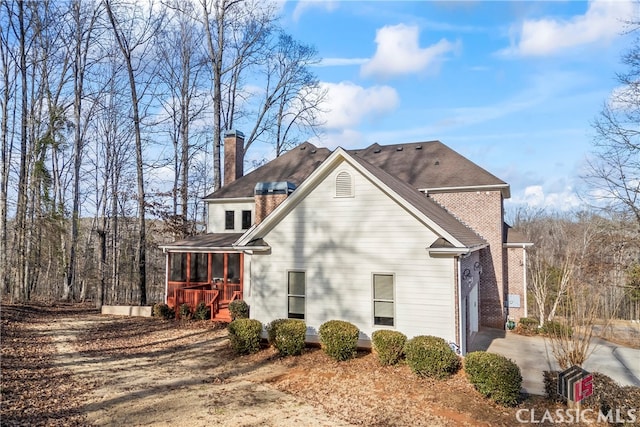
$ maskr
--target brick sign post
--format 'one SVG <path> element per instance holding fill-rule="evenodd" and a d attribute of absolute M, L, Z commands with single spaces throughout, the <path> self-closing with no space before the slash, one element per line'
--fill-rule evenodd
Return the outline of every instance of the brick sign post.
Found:
<path fill-rule="evenodd" d="M 587 371 L 576 365 L 574 365 L 559 374 L 558 383 L 558 393 L 567 399 L 568 401 L 577 403 L 593 394 L 593 375 Z"/>

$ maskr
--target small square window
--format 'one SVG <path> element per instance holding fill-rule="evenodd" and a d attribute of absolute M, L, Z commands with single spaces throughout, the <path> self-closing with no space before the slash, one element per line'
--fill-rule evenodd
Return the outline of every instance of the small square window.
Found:
<path fill-rule="evenodd" d="M 250 228 L 251 227 L 252 219 L 251 211 L 249 210 L 243 210 L 242 213 L 242 229 L 245 230 Z"/>
<path fill-rule="evenodd" d="M 225 229 L 228 230 L 234 230 L 235 228 L 235 212 L 233 211 L 225 211 Z"/>

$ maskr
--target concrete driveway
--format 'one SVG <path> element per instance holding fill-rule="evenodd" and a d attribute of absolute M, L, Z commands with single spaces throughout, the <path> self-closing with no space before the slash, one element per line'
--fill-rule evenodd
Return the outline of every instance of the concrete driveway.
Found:
<path fill-rule="evenodd" d="M 522 390 L 529 394 L 544 395 L 543 371 L 554 370 L 560 370 L 552 352 L 551 343 L 542 337 L 536 336 L 527 337 L 509 331 L 487 328 L 483 328 L 476 334 L 470 347 L 470 351 L 483 350 L 503 355 L 516 363 L 520 368 L 523 379 Z M 599 372 L 608 376 L 621 385 L 630 385 L 640 387 L 640 350 L 617 345 L 604 340 L 594 339 L 593 351 L 582 368 L 592 372 Z"/>

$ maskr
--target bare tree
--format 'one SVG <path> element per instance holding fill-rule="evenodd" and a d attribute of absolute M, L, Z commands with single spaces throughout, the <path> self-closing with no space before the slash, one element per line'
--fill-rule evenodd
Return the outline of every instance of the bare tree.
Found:
<path fill-rule="evenodd" d="M 2 116 L 0 122 L 1 158 L 0 171 L 0 282 L 0 293 L 10 292 L 9 269 L 10 252 L 8 248 L 8 190 L 14 138 L 10 137 L 10 115 L 15 114 L 16 103 L 12 102 L 16 93 L 17 66 L 13 59 L 15 54 L 14 47 L 10 41 L 13 29 L 10 18 L 14 17 L 14 2 L 2 1 L 0 5 L 0 52 L 0 63 L 2 67 L 2 98 L 0 102 L 0 107 Z"/>
<path fill-rule="evenodd" d="M 556 323 L 547 331 L 553 354 L 562 370 L 574 365 L 582 366 L 597 346 L 592 339 L 605 331 L 617 313 L 617 307 L 621 300 L 617 298 L 611 303 L 610 289 L 614 289 L 618 286 L 615 271 L 611 271 L 611 267 L 600 261 L 601 257 L 600 251 L 607 226 L 606 221 L 602 218 L 589 215 L 581 218 L 575 224 L 568 250 L 573 256 L 571 273 L 567 277 L 567 284 L 563 295 L 556 305 L 562 321 Z M 603 306 L 607 303 L 614 306 L 612 310 L 603 310 Z M 600 328 L 600 332 L 596 332 L 596 327 Z"/>
<path fill-rule="evenodd" d="M 136 4 L 116 18 L 111 0 L 105 0 L 104 3 L 115 38 L 123 58 L 127 72 L 130 92 L 135 143 L 136 170 L 137 180 L 138 223 L 139 233 L 137 252 L 139 300 L 140 305 L 145 305 L 147 301 L 146 292 L 146 206 L 143 147 L 143 141 L 141 125 L 141 101 L 144 96 L 144 92 L 139 94 L 138 89 L 140 82 L 136 77 L 136 71 L 141 71 L 141 64 L 147 57 L 150 51 L 150 40 L 156 34 L 162 23 L 162 18 L 154 16 L 153 8 L 151 4 L 143 17 L 142 12 Z"/>
<path fill-rule="evenodd" d="M 326 91 L 322 90 L 316 77 L 310 70 L 311 66 L 319 61 L 316 49 L 311 46 L 299 43 L 286 33 L 277 31 L 268 49 L 263 49 L 264 59 L 261 69 L 265 82 L 259 85 L 264 88 L 255 114 L 250 115 L 254 124 L 245 141 L 245 152 L 255 142 L 261 138 L 266 142 L 270 142 L 276 149 L 277 157 L 299 141 L 296 137 L 310 133 L 315 133 L 322 123 L 319 118 L 320 107 L 326 96 Z"/>
<path fill-rule="evenodd" d="M 595 133 L 594 142 L 594 152 L 583 178 L 590 190 L 589 197 L 595 199 L 595 205 L 610 213 L 630 213 L 635 219 L 636 223 L 640 226 L 640 129 L 638 125 L 640 121 L 640 39 L 636 38 L 631 48 L 622 57 L 622 63 L 628 67 L 626 72 L 617 74 L 616 78 L 620 86 L 613 91 L 609 99 L 605 102 L 599 115 L 592 124 Z M 638 22 L 629 23 L 635 32 L 638 27 Z"/>
<path fill-rule="evenodd" d="M 259 51 L 264 42 L 266 34 L 271 29 L 270 25 L 274 18 L 274 14 L 264 9 L 264 2 L 237 0 L 199 0 L 203 11 L 201 17 L 205 33 L 213 85 L 212 89 L 213 105 L 213 185 L 215 190 L 221 187 L 221 143 L 223 126 L 233 127 L 233 114 L 228 113 L 235 111 L 234 105 L 238 100 L 238 94 L 237 89 L 242 75 L 242 71 L 255 61 L 255 53 Z M 232 105 L 227 108 L 227 121 L 223 123 L 223 95 L 226 78 L 227 100 Z"/>
<path fill-rule="evenodd" d="M 89 53 L 93 38 L 93 32 L 99 13 L 99 6 L 95 3 L 74 0 L 71 5 L 72 25 L 70 33 L 73 35 L 71 48 L 73 57 L 73 117 L 74 131 L 72 156 L 73 162 L 72 171 L 72 199 L 68 255 L 68 260 L 65 272 L 62 299 L 67 300 L 71 299 L 76 279 L 76 259 L 79 231 L 80 207 L 81 168 L 85 141 L 84 138 L 89 121 L 91 115 L 85 115 L 83 107 L 85 78 L 89 64 Z"/>
<path fill-rule="evenodd" d="M 172 204 L 170 214 L 163 209 L 159 213 L 177 238 L 192 234 L 194 230 L 189 221 L 190 189 L 189 171 L 193 154 L 201 148 L 193 131 L 193 123 L 201 117 L 206 107 L 205 96 L 208 85 L 205 84 L 206 68 L 206 55 L 203 49 L 204 38 L 202 28 L 193 17 L 195 12 L 193 3 L 174 1 L 170 6 L 173 13 L 164 28 L 158 35 L 156 42 L 157 55 L 160 60 L 158 71 L 158 77 L 164 88 L 162 107 L 167 116 L 166 125 L 169 138 L 173 147 L 172 164 L 174 172 L 172 193 Z"/>
<path fill-rule="evenodd" d="M 530 241 L 534 243 L 534 247 L 529 251 L 528 260 L 528 273 L 530 289 L 533 296 L 540 327 L 554 318 L 558 305 L 564 296 L 575 267 L 575 253 L 567 249 L 572 243 L 572 222 L 567 218 L 561 218 L 557 216 L 551 216 L 542 212 L 520 212 L 517 222 L 518 228 L 524 231 Z"/>
<path fill-rule="evenodd" d="M 214 190 L 221 186 L 220 146 L 222 129 L 234 129 L 240 124 L 248 125 L 243 154 L 258 140 L 274 144 L 278 155 L 285 151 L 303 133 L 316 132 L 320 124 L 319 117 L 320 107 L 325 95 L 309 68 L 319 60 L 313 47 L 299 43 L 280 29 L 277 24 L 277 12 L 272 3 L 255 1 L 201 0 L 203 18 L 213 82 L 213 90 Z"/>

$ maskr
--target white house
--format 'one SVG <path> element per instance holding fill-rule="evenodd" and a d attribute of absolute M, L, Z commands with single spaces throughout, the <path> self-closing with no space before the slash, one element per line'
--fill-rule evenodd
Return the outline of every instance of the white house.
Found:
<path fill-rule="evenodd" d="M 230 132 L 225 139 L 225 186 L 204 198 L 209 205 L 208 233 L 163 246 L 167 254 L 167 302 L 172 305 L 202 301 L 212 306 L 212 318 L 227 320 L 226 303 L 241 297 L 250 305 L 250 317 L 265 323 L 281 318 L 297 318 L 306 320 L 309 341 L 316 340 L 318 327 L 327 320 L 342 319 L 357 325 L 364 343 L 377 329 L 395 329 L 409 336 L 435 335 L 457 344 L 463 353 L 480 325 L 503 327 L 508 315 L 517 318 L 526 315 L 526 242 L 503 223 L 502 201 L 510 195 L 508 185 L 438 141 L 382 146 L 375 144 L 362 150 L 329 150 L 304 143 L 245 176 L 237 159 L 243 140 L 241 132 Z"/>

